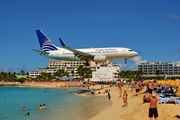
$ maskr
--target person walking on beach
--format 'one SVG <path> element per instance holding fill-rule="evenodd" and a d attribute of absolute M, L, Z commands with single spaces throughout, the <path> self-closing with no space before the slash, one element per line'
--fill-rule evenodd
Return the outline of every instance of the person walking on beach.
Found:
<path fill-rule="evenodd" d="M 153 84 L 150 80 L 149 85 L 149 91 L 150 97 L 152 95 L 153 85 Z"/>
<path fill-rule="evenodd" d="M 140 95 L 140 90 L 138 89 L 140 89 L 138 84 L 136 83 L 135 83 L 136 95 L 137 97 L 138 93 L 138 91 Z"/>
<path fill-rule="evenodd" d="M 122 82 L 120 82 L 119 85 L 119 91 L 120 97 L 119 98 L 123 97 L 122 96 L 121 93 L 122 95 Z"/>
<path fill-rule="evenodd" d="M 130 84 L 131 84 L 131 91 L 133 91 L 134 83 L 132 80 Z"/>
<path fill-rule="evenodd" d="M 153 114 L 155 119 L 155 120 L 159 120 L 157 119 L 158 115 L 157 106 L 157 101 L 158 101 L 155 94 L 153 92 L 152 97 L 151 99 L 150 97 L 150 103 L 149 114 L 150 120 L 153 120 Z"/>
<path fill-rule="evenodd" d="M 158 86 L 156 81 L 155 80 L 153 84 L 154 90 L 155 95 L 157 90 L 157 86 Z"/>
<path fill-rule="evenodd" d="M 127 100 L 128 94 L 127 95 L 126 90 L 124 90 L 123 97 L 124 104 L 123 107 L 128 106 L 128 104 Z"/>
<path fill-rule="evenodd" d="M 111 99 L 110 101 L 111 97 L 109 91 L 108 94 L 109 103 L 111 106 Z"/>

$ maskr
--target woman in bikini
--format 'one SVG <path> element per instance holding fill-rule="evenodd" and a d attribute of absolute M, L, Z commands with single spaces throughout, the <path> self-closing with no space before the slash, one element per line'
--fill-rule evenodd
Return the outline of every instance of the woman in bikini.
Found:
<path fill-rule="evenodd" d="M 124 104 L 123 107 L 128 106 L 127 98 L 128 94 L 127 95 L 126 90 L 124 90 L 123 97 Z"/>

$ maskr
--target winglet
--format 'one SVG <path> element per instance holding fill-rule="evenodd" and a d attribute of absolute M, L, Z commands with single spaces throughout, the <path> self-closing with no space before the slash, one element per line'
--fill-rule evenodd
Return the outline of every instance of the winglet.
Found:
<path fill-rule="evenodd" d="M 59 39 L 61 43 L 62 47 L 66 46 L 64 42 L 63 42 L 61 38 L 59 38 Z"/>

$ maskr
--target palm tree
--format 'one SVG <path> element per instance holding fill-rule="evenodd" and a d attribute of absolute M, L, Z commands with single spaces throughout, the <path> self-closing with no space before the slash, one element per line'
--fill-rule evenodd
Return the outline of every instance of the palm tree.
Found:
<path fill-rule="evenodd" d="M 74 70 L 71 70 L 71 73 L 73 77 L 74 75 Z"/>
<path fill-rule="evenodd" d="M 92 75 L 92 70 L 89 68 L 81 66 L 79 66 L 77 70 L 77 74 L 79 74 L 80 78 L 90 78 Z"/>
<path fill-rule="evenodd" d="M 83 67 L 84 66 L 80 65 L 77 70 L 77 74 L 81 75 L 80 76 L 81 79 L 84 75 L 84 72 Z"/>
<path fill-rule="evenodd" d="M 21 75 L 25 75 L 25 73 L 22 69 L 20 72 Z"/>
<path fill-rule="evenodd" d="M 66 71 L 65 71 L 63 76 L 69 77 L 70 76 L 68 72 Z"/>

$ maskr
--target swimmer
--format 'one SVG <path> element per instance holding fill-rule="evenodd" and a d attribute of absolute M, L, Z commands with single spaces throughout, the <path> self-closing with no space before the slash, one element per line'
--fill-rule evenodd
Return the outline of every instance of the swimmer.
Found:
<path fill-rule="evenodd" d="M 59 93 L 61 93 L 60 90 Z"/>
<path fill-rule="evenodd" d="M 64 89 L 64 92 L 66 92 L 66 89 Z"/>
<path fill-rule="evenodd" d="M 43 108 L 41 104 L 40 107 L 37 109 L 42 109 Z"/>
<path fill-rule="evenodd" d="M 30 115 L 30 112 L 28 112 L 27 115 Z"/>
<path fill-rule="evenodd" d="M 5 98 L 6 100 L 6 97 Z"/>
<path fill-rule="evenodd" d="M 44 108 L 45 110 L 46 107 L 44 103 L 42 108 Z"/>
<path fill-rule="evenodd" d="M 22 110 L 25 111 L 26 110 L 24 106 Z"/>

